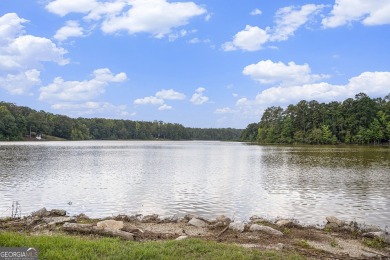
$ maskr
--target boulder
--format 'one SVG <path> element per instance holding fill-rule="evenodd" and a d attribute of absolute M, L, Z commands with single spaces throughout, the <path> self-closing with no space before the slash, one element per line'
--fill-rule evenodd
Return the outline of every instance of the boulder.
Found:
<path fill-rule="evenodd" d="M 40 218 L 49 216 L 49 212 L 47 211 L 45 207 L 42 208 L 36 211 L 31 213 L 31 216 L 34 217 L 40 217 Z"/>
<path fill-rule="evenodd" d="M 326 218 L 326 219 L 328 223 L 328 224 L 332 224 L 335 228 L 337 224 L 337 227 L 342 227 L 348 224 L 344 221 L 340 220 L 337 218 L 333 216 L 329 216 L 327 217 Z M 334 224 L 336 225 L 333 225 Z"/>
<path fill-rule="evenodd" d="M 357 227 L 360 231 L 364 233 L 373 232 L 380 232 L 381 230 L 378 226 L 362 224 L 358 224 Z"/>
<path fill-rule="evenodd" d="M 385 243 L 390 244 L 390 236 L 387 232 L 383 231 L 380 231 L 376 232 L 368 232 L 363 234 L 363 237 L 373 238 L 377 238 L 383 240 Z"/>
<path fill-rule="evenodd" d="M 217 217 L 216 220 L 217 224 L 219 222 L 226 223 L 226 225 L 232 222 L 231 219 L 223 215 L 221 215 Z"/>
<path fill-rule="evenodd" d="M 259 231 L 264 232 L 271 235 L 279 236 L 283 236 L 283 233 L 275 229 L 268 226 L 260 225 L 256 224 L 252 224 L 249 229 L 250 231 L 254 232 Z"/>
<path fill-rule="evenodd" d="M 275 224 L 279 227 L 286 227 L 293 226 L 294 224 L 294 222 L 290 220 L 285 219 L 281 219 L 277 221 L 276 222 Z"/>
<path fill-rule="evenodd" d="M 76 218 L 74 217 L 47 217 L 42 219 L 43 221 L 50 225 L 61 224 L 67 222 L 75 222 L 76 220 Z"/>
<path fill-rule="evenodd" d="M 97 223 L 97 227 L 100 228 L 112 230 L 121 230 L 124 226 L 124 225 L 123 221 L 109 220 L 105 220 Z"/>
<path fill-rule="evenodd" d="M 156 214 L 151 214 L 153 215 L 148 215 L 143 217 L 141 221 L 142 222 L 146 223 L 149 222 L 158 222 L 159 220 L 159 216 Z"/>
<path fill-rule="evenodd" d="M 245 228 L 245 224 L 241 222 L 233 222 L 229 224 L 229 229 L 230 229 L 237 232 L 244 232 Z"/>
<path fill-rule="evenodd" d="M 174 240 L 179 240 L 177 241 L 182 240 L 189 238 L 188 237 L 188 236 L 180 236 Z"/>
<path fill-rule="evenodd" d="M 204 221 L 197 218 L 193 218 L 187 223 L 189 224 L 196 227 L 206 227 L 207 225 L 208 224 Z"/>
<path fill-rule="evenodd" d="M 60 216 L 66 216 L 66 212 L 65 210 L 57 209 L 53 209 L 49 211 L 49 216 L 53 217 Z"/>

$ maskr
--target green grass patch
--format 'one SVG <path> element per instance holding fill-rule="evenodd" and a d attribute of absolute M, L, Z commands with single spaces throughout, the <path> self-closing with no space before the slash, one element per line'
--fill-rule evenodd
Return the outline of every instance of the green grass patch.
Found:
<path fill-rule="evenodd" d="M 39 250 L 39 259 L 304 259 L 295 252 L 290 253 L 273 251 L 261 251 L 253 249 L 248 249 L 234 245 L 223 244 L 211 241 L 207 241 L 196 239 L 192 239 L 177 241 L 139 242 L 125 241 L 113 238 L 97 238 L 61 235 L 57 235 L 49 236 L 45 235 L 33 236 L 22 234 L 7 232 L 0 232 L 0 246 L 5 247 L 33 247 Z"/>
<path fill-rule="evenodd" d="M 333 247 L 337 247 L 338 245 L 338 244 L 335 238 L 334 237 L 330 243 L 330 246 Z"/>
<path fill-rule="evenodd" d="M 377 238 L 371 239 L 369 238 L 365 238 L 362 243 L 368 247 L 377 249 L 381 249 L 387 246 L 383 239 Z"/>

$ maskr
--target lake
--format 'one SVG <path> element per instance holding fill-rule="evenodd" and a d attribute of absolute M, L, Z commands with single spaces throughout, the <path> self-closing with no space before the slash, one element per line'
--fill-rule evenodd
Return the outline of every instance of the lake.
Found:
<path fill-rule="evenodd" d="M 146 214 L 155 213 L 165 216 L 190 213 L 212 218 L 222 214 L 235 219 L 246 220 L 253 215 L 274 219 L 278 217 L 294 218 L 305 224 L 324 224 L 325 216 L 332 215 L 344 219 L 378 225 L 384 228 L 390 224 L 390 147 L 334 146 L 261 146 L 230 142 L 174 141 L 71 141 L 65 142 L 0 142 L 0 216 L 10 216 L 12 201 L 18 201 L 21 206 L 22 214 L 26 215 L 42 207 L 66 209 L 71 215 L 82 213 L 92 217 L 102 217 L 120 214 Z"/>

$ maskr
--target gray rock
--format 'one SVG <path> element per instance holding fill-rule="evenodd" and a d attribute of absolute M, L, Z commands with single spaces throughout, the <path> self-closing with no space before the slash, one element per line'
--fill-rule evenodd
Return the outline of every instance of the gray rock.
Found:
<path fill-rule="evenodd" d="M 188 236 L 180 236 L 174 240 L 179 240 L 177 241 L 182 240 L 189 238 L 188 237 Z"/>
<path fill-rule="evenodd" d="M 373 238 L 377 238 L 383 240 L 385 243 L 390 244 L 390 236 L 387 232 L 383 231 L 379 231 L 377 232 L 368 232 L 363 234 L 362 236 L 364 237 Z"/>
<path fill-rule="evenodd" d="M 245 228 L 245 224 L 241 222 L 233 222 L 229 224 L 229 229 L 230 229 L 237 232 L 244 232 Z"/>
<path fill-rule="evenodd" d="M 259 216 L 255 215 L 254 215 L 250 217 L 250 221 L 252 222 L 265 221 L 267 220 Z"/>
<path fill-rule="evenodd" d="M 226 223 L 226 225 L 232 222 L 231 219 L 223 215 L 220 216 L 219 215 L 216 219 L 217 224 L 219 222 Z"/>
<path fill-rule="evenodd" d="M 65 210 L 57 209 L 53 209 L 49 211 L 49 216 L 55 217 L 58 216 L 66 216 L 66 212 Z"/>
<path fill-rule="evenodd" d="M 378 226 L 362 224 L 358 224 L 357 227 L 360 231 L 364 233 L 373 232 L 380 232 L 381 230 Z"/>
<path fill-rule="evenodd" d="M 273 228 L 267 226 L 255 224 L 252 224 L 249 229 L 249 230 L 253 232 L 258 231 L 264 232 L 271 235 L 279 236 L 283 236 L 283 233 Z"/>
<path fill-rule="evenodd" d="M 42 224 L 35 226 L 33 229 L 33 231 L 43 230 L 48 228 L 48 225 L 46 224 Z"/>
<path fill-rule="evenodd" d="M 31 217 L 27 218 L 26 223 L 28 226 L 34 226 L 40 222 L 42 220 L 38 217 L 32 217 L 30 218 Z"/>
<path fill-rule="evenodd" d="M 86 215 L 83 213 L 80 214 L 76 216 L 77 220 L 90 220 L 90 218 Z"/>
<path fill-rule="evenodd" d="M 196 227 L 206 227 L 207 225 L 208 224 L 204 221 L 197 218 L 193 218 L 187 223 L 189 224 Z"/>
<path fill-rule="evenodd" d="M 124 225 L 123 221 L 108 220 L 104 220 L 97 223 L 97 227 L 100 228 L 112 230 L 121 230 L 124 226 Z"/>
<path fill-rule="evenodd" d="M 49 212 L 47 211 L 45 207 L 42 208 L 36 211 L 31 213 L 31 216 L 34 217 L 40 217 L 40 218 L 49 216 Z"/>
<path fill-rule="evenodd" d="M 184 220 L 185 219 L 189 221 L 194 218 L 198 218 L 198 216 L 193 214 L 187 214 L 184 216 Z"/>
<path fill-rule="evenodd" d="M 143 217 L 141 221 L 142 222 L 146 223 L 149 222 L 158 222 L 159 220 L 159 216 L 156 214 L 151 214 L 153 215 L 148 215 Z"/>
<path fill-rule="evenodd" d="M 292 226 L 294 225 L 294 222 L 290 220 L 284 219 L 280 219 L 282 220 L 278 220 L 275 224 L 279 227 L 283 227 Z"/>
<path fill-rule="evenodd" d="M 326 216 L 326 221 L 327 219 L 328 223 L 333 223 L 337 225 L 337 227 L 342 227 L 346 225 L 347 223 L 344 221 L 340 220 L 337 218 L 333 216 L 328 216 L 327 218 Z"/>
<path fill-rule="evenodd" d="M 75 222 L 76 220 L 76 218 L 74 217 L 49 217 L 41 219 L 48 224 L 52 225 L 65 223 L 66 222 Z"/>

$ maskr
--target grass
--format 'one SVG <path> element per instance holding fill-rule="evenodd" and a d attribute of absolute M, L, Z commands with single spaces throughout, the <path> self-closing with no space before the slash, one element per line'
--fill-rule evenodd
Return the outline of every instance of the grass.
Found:
<path fill-rule="evenodd" d="M 338 245 L 338 244 L 335 238 L 334 237 L 330 243 L 330 246 L 333 247 L 337 247 Z"/>
<path fill-rule="evenodd" d="M 368 247 L 377 249 L 381 249 L 387 246 L 383 239 L 377 238 L 372 239 L 366 238 L 363 240 L 363 244 L 367 246 Z"/>
<path fill-rule="evenodd" d="M 113 238 L 100 238 L 60 235 L 49 236 L 45 235 L 32 236 L 24 234 L 9 232 L 0 232 L 0 247 L 33 247 L 39 250 L 39 259 L 187 259 L 289 259 L 303 259 L 301 256 L 294 252 L 261 251 L 253 249 L 248 249 L 234 245 L 223 244 L 212 241 L 208 241 L 196 239 L 191 239 L 179 241 L 139 242 L 125 241 Z"/>
<path fill-rule="evenodd" d="M 301 240 L 297 243 L 303 248 L 306 248 L 307 249 L 311 247 L 308 242 L 307 240 Z"/>

